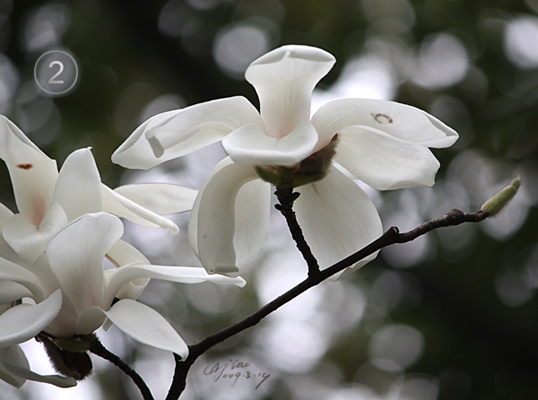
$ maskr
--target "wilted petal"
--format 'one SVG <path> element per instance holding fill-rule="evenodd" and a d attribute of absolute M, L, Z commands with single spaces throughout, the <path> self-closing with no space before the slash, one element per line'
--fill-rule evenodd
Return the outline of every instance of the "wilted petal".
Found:
<path fill-rule="evenodd" d="M 241 126 L 253 123 L 264 129 L 259 113 L 249 101 L 242 97 L 232 97 L 207 102 L 188 107 L 183 109 L 166 112 L 155 116 L 142 124 L 116 151 L 111 158 L 113 162 L 128 168 L 148 169 L 168 160 L 187 154 L 220 140 L 228 134 Z"/>
<path fill-rule="evenodd" d="M 143 207 L 148 209 L 159 215 L 165 215 L 184 212 L 192 209 L 198 191 L 193 189 L 171 184 L 155 183 L 150 183 L 146 184 L 131 184 L 118 187 L 114 189 L 115 192 L 129 199 Z"/>
<path fill-rule="evenodd" d="M 246 80 L 254 86 L 260 100 L 261 115 L 266 127 L 268 136 L 280 138 L 292 132 L 297 126 L 301 122 L 310 120 L 311 94 L 318 81 L 329 72 L 335 62 L 335 57 L 321 49 L 307 46 L 290 45 L 278 48 L 260 57 L 249 66 L 245 74 Z"/>
<path fill-rule="evenodd" d="M 62 207 L 56 203 L 52 203 L 41 222 L 38 226 L 28 222 L 21 214 L 14 214 L 5 224 L 3 230 L 3 235 L 5 240 L 16 253 L 23 259 L 31 264 L 44 252 L 49 241 L 58 231 L 69 222 Z"/>
<path fill-rule="evenodd" d="M 106 213 L 97 213 L 95 214 L 86 214 L 72 222 L 59 232 L 50 242 L 47 248 L 47 254 L 51 268 L 57 276 L 63 292 L 72 300 L 79 314 L 92 305 L 102 306 L 104 290 L 104 279 L 102 265 L 103 259 L 106 253 L 123 234 L 123 225 L 119 219 Z"/>
<path fill-rule="evenodd" d="M 7 310 L 0 317 L 0 347 L 5 347 L 17 344 L 22 343 L 34 337 L 49 325 L 57 315 L 61 308 L 62 304 L 62 295 L 59 289 L 45 300 L 35 305 L 25 304 L 21 304 Z"/>
<path fill-rule="evenodd" d="M 29 363 L 20 346 L 11 346 L 7 348 L 0 349 L 0 378 L 18 388 L 19 388 L 25 383 L 26 379 L 55 385 L 64 388 L 76 386 L 77 382 L 73 378 L 56 375 L 40 375 L 30 370 Z"/>
<path fill-rule="evenodd" d="M 205 182 L 195 202 L 189 223 L 189 238 L 192 246 L 206 270 L 211 273 L 231 273 L 238 272 L 237 265 L 245 261 L 237 259 L 234 243 L 239 242 L 242 248 L 250 248 L 250 253 L 257 253 L 261 244 L 260 238 L 265 237 L 267 230 L 266 220 L 269 213 L 268 201 L 270 185 L 264 181 L 263 190 L 247 190 L 241 194 L 243 185 L 259 178 L 252 166 L 239 165 L 226 158 L 217 165 Z M 253 217 L 251 221 L 240 221 L 247 226 L 238 227 L 236 215 L 244 212 Z"/>
<path fill-rule="evenodd" d="M 118 301 L 109 311 L 104 311 L 107 317 L 122 331 L 141 343 L 149 345 L 157 348 L 174 352 L 184 359 L 188 356 L 188 348 L 184 341 L 168 322 L 157 312 L 151 308 L 141 303 L 128 299 Z"/>
<path fill-rule="evenodd" d="M 130 221 L 142 226 L 155 228 L 159 227 L 164 228 L 170 228 L 173 234 L 177 234 L 179 230 L 178 226 L 173 222 L 166 218 L 162 217 L 156 213 L 138 204 L 126 197 L 102 184 L 101 184 L 103 205 L 103 211 L 128 219 Z"/>
<path fill-rule="evenodd" d="M 330 142 L 334 135 L 350 128 L 359 129 L 363 127 L 370 131 L 381 131 L 400 140 L 429 147 L 441 148 L 451 146 L 458 138 L 458 134 L 453 130 L 434 117 L 421 110 L 414 107 L 395 102 L 369 99 L 338 99 L 329 102 L 322 106 L 312 117 L 312 122 L 320 136 L 319 148 L 323 147 Z"/>
<path fill-rule="evenodd" d="M 101 179 L 94 159 L 90 149 L 86 148 L 75 151 L 69 155 L 62 166 L 57 181 L 53 201 L 61 205 L 70 221 L 84 214 L 98 212 L 102 210 L 101 193 Z"/>
<path fill-rule="evenodd" d="M 224 148 L 230 157 L 238 164 L 292 166 L 297 164 L 311 154 L 318 141 L 318 134 L 312 125 L 307 120 L 299 123 L 293 131 L 287 135 L 279 138 L 269 136 L 264 133 L 256 126 L 252 124 L 240 128 L 224 138 L 222 143 Z"/>
<path fill-rule="evenodd" d="M 429 186 L 433 185 L 435 176 L 439 168 L 440 164 L 428 148 L 422 145 L 401 140 L 382 132 L 363 127 L 351 127 L 343 130 L 339 136 L 340 140 L 336 150 L 334 160 L 344 167 L 357 178 L 377 189 L 382 190 L 412 187 Z"/>
<path fill-rule="evenodd" d="M 35 225 L 39 224 L 44 216 L 51 202 L 57 174 L 56 162 L 48 157 L 28 139 L 20 129 L 4 116 L 0 116 L 0 157 L 5 161 L 11 176 L 17 206 L 19 211 L 27 221 Z"/>
<path fill-rule="evenodd" d="M 234 284 L 240 286 L 244 286 L 245 282 L 241 277 L 232 278 L 216 274 L 209 275 L 205 269 L 198 267 L 164 266 L 152 265 L 136 265 L 131 265 L 123 266 L 115 270 L 110 270 L 106 272 L 109 280 L 105 296 L 105 304 L 111 303 L 119 289 L 129 281 L 145 278 L 160 279 L 174 282 L 191 284 L 200 283 L 207 281 L 219 284 Z"/>
<path fill-rule="evenodd" d="M 380 218 L 374 205 L 365 193 L 355 183 L 333 166 L 325 178 L 314 183 L 301 186 L 296 189 L 302 195 L 295 201 L 294 206 L 299 224 L 303 231 L 306 240 L 323 269 L 350 255 L 376 239 L 383 233 Z M 352 269 L 356 269 L 372 260 L 378 254 L 375 254 L 359 262 Z"/>

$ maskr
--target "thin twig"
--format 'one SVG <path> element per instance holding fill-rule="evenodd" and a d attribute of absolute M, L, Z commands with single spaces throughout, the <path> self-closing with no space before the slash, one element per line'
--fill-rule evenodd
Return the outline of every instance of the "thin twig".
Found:
<path fill-rule="evenodd" d="M 468 222 L 480 222 L 488 217 L 488 212 L 466 213 L 454 209 L 441 217 L 427 222 L 408 232 L 400 233 L 397 227 L 391 227 L 379 238 L 362 249 L 327 268 L 313 275 L 309 275 L 305 280 L 242 320 L 208 337 L 197 344 L 189 346 L 189 357 L 183 361 L 176 355 L 176 369 L 171 388 L 166 400 L 177 400 L 186 386 L 186 379 L 189 369 L 198 357 L 217 344 L 259 323 L 262 319 L 309 289 L 317 285 L 328 278 L 340 272 L 383 248 L 393 244 L 409 242 L 437 228 L 459 225 Z"/>
<path fill-rule="evenodd" d="M 318 274 L 320 270 L 318 262 L 305 239 L 296 217 L 296 215 L 292 208 L 294 201 L 301 195 L 297 192 L 293 192 L 293 188 L 285 188 L 277 187 L 275 193 L 280 203 L 275 205 L 275 208 L 280 211 L 286 220 L 292 237 L 295 242 L 298 249 L 301 253 L 307 264 L 308 268 L 308 276 L 314 276 Z"/>
<path fill-rule="evenodd" d="M 93 353 L 107 360 L 119 368 L 132 379 L 132 380 L 139 389 L 142 395 L 144 400 L 155 400 L 150 390 L 143 379 L 133 369 L 117 356 L 105 348 L 97 338 L 96 338 L 91 342 L 89 350 Z"/>

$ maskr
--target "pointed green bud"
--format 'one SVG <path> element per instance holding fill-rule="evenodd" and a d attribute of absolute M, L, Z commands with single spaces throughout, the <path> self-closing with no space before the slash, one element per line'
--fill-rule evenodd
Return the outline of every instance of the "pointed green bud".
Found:
<path fill-rule="evenodd" d="M 518 176 L 510 182 L 511 183 L 503 188 L 484 203 L 481 208 L 481 211 L 488 212 L 490 217 L 496 216 L 499 212 L 503 210 L 516 194 L 521 184 L 521 180 Z"/>

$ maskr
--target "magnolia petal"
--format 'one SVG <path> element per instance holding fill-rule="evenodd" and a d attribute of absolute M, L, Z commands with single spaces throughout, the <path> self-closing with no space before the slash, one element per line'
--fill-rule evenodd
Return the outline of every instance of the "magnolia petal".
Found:
<path fill-rule="evenodd" d="M 106 257 L 118 268 L 133 264 L 149 265 L 150 263 L 148 259 L 139 251 L 133 246 L 122 240 L 118 240 L 107 253 Z M 136 300 L 140 295 L 149 282 L 150 278 L 144 277 L 142 278 L 132 280 L 124 284 L 113 296 L 122 299 L 128 298 L 129 299 Z M 114 270 L 111 271 L 105 271 L 105 278 L 107 282 L 107 289 Z M 105 293 L 105 300 L 104 304 L 108 304 L 107 297 Z"/>
<path fill-rule="evenodd" d="M 113 324 L 125 333 L 141 343 L 172 352 L 184 359 L 188 356 L 188 348 L 186 344 L 183 340 L 170 324 L 157 312 L 151 308 L 133 300 L 125 299 L 119 301 L 107 311 L 103 311 Z"/>
<path fill-rule="evenodd" d="M 303 231 L 306 240 L 322 268 L 329 266 L 352 254 L 382 235 L 382 227 L 380 218 L 374 205 L 362 189 L 335 167 L 331 167 L 328 174 L 324 179 L 296 188 L 301 195 L 295 202 L 294 206 L 299 224 Z M 353 271 L 376 257 L 377 253 L 359 262 L 352 267 Z"/>
<path fill-rule="evenodd" d="M 218 141 L 234 130 L 244 125 L 253 123 L 263 129 L 263 125 L 260 115 L 253 105 L 246 99 L 242 97 L 233 97 L 224 99 L 215 100 L 168 112 L 157 115 L 142 124 L 116 151 L 111 158 L 113 162 L 128 168 L 148 169 L 168 160 L 187 154 Z"/>
<path fill-rule="evenodd" d="M 123 234 L 123 225 L 119 219 L 106 213 L 98 213 L 94 214 L 86 214 L 72 222 L 59 232 L 50 242 L 47 248 L 47 253 L 50 265 L 58 279 L 63 291 L 73 302 L 80 316 L 84 310 L 92 306 L 102 306 L 104 290 L 104 280 L 102 262 L 106 253 Z"/>
<path fill-rule="evenodd" d="M 293 166 L 310 156 L 318 141 L 318 136 L 316 130 L 307 120 L 299 123 L 295 129 L 287 135 L 280 138 L 272 137 L 265 134 L 256 126 L 252 124 L 244 126 L 238 129 L 223 139 L 222 143 L 224 148 L 228 154 L 237 164 Z"/>
<path fill-rule="evenodd" d="M 13 212 L 7 207 L 4 204 L 0 203 L 0 229 L 2 229 L 7 220 L 13 215 Z"/>
<path fill-rule="evenodd" d="M 0 280 L 3 281 L 14 282 L 22 285 L 30 291 L 34 299 L 38 302 L 45 299 L 45 294 L 42 283 L 38 277 L 28 269 L 22 266 L 0 257 Z"/>
<path fill-rule="evenodd" d="M 290 45 L 278 48 L 262 56 L 253 62 L 247 69 L 245 74 L 246 80 L 254 86 L 260 100 L 261 115 L 266 127 L 268 135 L 277 138 L 285 136 L 294 130 L 300 122 L 310 120 L 311 95 L 314 88 L 321 78 L 327 74 L 335 63 L 335 57 L 321 49 L 307 46 Z"/>
<path fill-rule="evenodd" d="M 5 363 L 4 364 L 7 368 L 21 377 L 25 379 L 34 381 L 38 382 L 51 384 L 61 388 L 67 388 L 76 386 L 77 382 L 74 378 L 61 376 L 62 375 L 41 375 L 34 372 L 28 369 L 22 368 L 16 365 Z"/>
<path fill-rule="evenodd" d="M 8 304 L 16 301 L 22 298 L 27 297 L 32 297 L 31 291 L 23 285 L 16 282 L 0 280 L 0 305 L 4 304 Z"/>
<path fill-rule="evenodd" d="M 380 131 L 400 140 L 429 147 L 441 148 L 451 146 L 458 138 L 457 132 L 450 128 L 434 117 L 423 111 L 414 107 L 395 102 L 369 99 L 338 99 L 329 102 L 322 106 L 312 117 L 312 123 L 317 130 L 320 137 L 320 141 L 317 149 L 320 149 L 329 143 L 335 134 L 339 134 L 350 128 L 359 129 L 363 127 L 371 131 Z"/>
<path fill-rule="evenodd" d="M 5 381 L 18 388 L 19 388 L 24 384 L 27 379 L 30 380 L 39 382 L 52 384 L 56 386 L 64 388 L 76 386 L 77 383 L 75 379 L 58 375 L 41 375 L 31 371 L 27 358 L 19 345 L 0 349 L 0 379 Z"/>
<path fill-rule="evenodd" d="M 38 226 L 28 222 L 21 214 L 14 214 L 5 224 L 3 230 L 3 235 L 5 240 L 16 253 L 23 259 L 31 264 L 44 252 L 49 241 L 58 231 L 69 222 L 62 207 L 56 203 L 52 203 L 41 222 Z"/>
<path fill-rule="evenodd" d="M 235 205 L 235 219 L 234 246 L 238 265 L 242 265 L 249 262 L 253 261 L 258 254 L 266 237 L 269 223 L 271 207 L 271 184 L 260 179 L 255 179 L 244 184 L 237 195 Z"/>
<path fill-rule="evenodd" d="M 428 148 L 422 145 L 403 141 L 378 131 L 371 130 L 363 127 L 356 127 L 343 130 L 336 151 L 336 155 L 333 160 L 343 166 L 358 179 L 379 190 L 396 189 L 409 187 L 432 186 L 440 164 Z"/>
<path fill-rule="evenodd" d="M 198 191 L 193 189 L 171 184 L 153 183 L 149 184 L 131 184 L 118 187 L 113 191 L 129 199 L 143 207 L 150 210 L 159 215 L 164 215 L 184 212 L 191 210 Z"/>
<path fill-rule="evenodd" d="M 17 345 L 9 346 L 5 348 L 0 348 L 0 379 L 18 388 L 19 388 L 25 383 L 26 379 L 25 379 L 14 372 L 12 367 L 14 366 L 28 370 L 29 370 L 29 363 L 22 349 Z"/>
<path fill-rule="evenodd" d="M 217 165 L 205 182 L 196 199 L 189 223 L 189 238 L 193 249 L 208 272 L 225 274 L 238 272 L 237 265 L 245 261 L 237 259 L 234 244 L 237 240 L 242 243 L 242 247 L 250 247 L 253 252 L 258 252 L 260 244 L 260 237 L 265 237 L 267 230 L 264 213 L 270 211 L 262 208 L 267 202 L 262 199 L 268 196 L 266 190 L 255 192 L 251 190 L 243 193 L 249 196 L 249 201 L 242 200 L 240 204 L 244 208 L 240 211 L 237 206 L 237 201 L 241 188 L 247 183 L 259 178 L 252 166 L 239 165 L 226 158 Z M 238 228 L 236 224 L 236 213 L 246 212 L 258 219 L 240 222 L 247 223 L 247 227 Z M 239 233 L 243 234 L 241 238 L 234 237 Z"/>
<path fill-rule="evenodd" d="M 170 228 L 172 233 L 176 235 L 179 231 L 179 227 L 175 223 L 140 205 L 119 193 L 114 191 L 103 184 L 101 187 L 102 191 L 103 211 L 108 212 L 117 216 L 125 218 L 132 222 L 142 226 L 156 228 L 160 227 L 165 229 Z"/>
<path fill-rule="evenodd" d="M 59 173 L 56 185 L 53 201 L 61 205 L 70 221 L 84 214 L 98 212 L 102 210 L 101 193 L 101 181 L 98 169 L 92 154 L 90 148 L 76 150 L 68 156 L 63 165 Z"/>
<path fill-rule="evenodd" d="M 11 176 L 17 206 L 19 211 L 28 222 L 39 225 L 47 210 L 52 200 L 54 187 L 58 173 L 55 161 L 49 158 L 27 138 L 19 128 L 4 116 L 0 116 L 0 157 L 5 161 Z"/>
<path fill-rule="evenodd" d="M 111 303 L 114 297 L 118 297 L 116 294 L 120 288 L 130 281 L 145 278 L 159 279 L 174 282 L 192 284 L 205 282 L 207 281 L 219 284 L 234 284 L 241 287 L 245 285 L 245 281 L 241 277 L 232 278 L 216 274 L 209 275 L 204 268 L 196 267 L 171 266 L 145 265 L 135 265 L 124 266 L 115 270 L 107 271 L 109 282 L 105 296 L 105 304 Z"/>
<path fill-rule="evenodd" d="M 0 348 L 22 343 L 34 337 L 48 326 L 56 317 L 62 306 L 62 295 L 59 289 L 45 300 L 35 305 L 25 304 L 21 304 L 7 310 L 0 317 Z"/>

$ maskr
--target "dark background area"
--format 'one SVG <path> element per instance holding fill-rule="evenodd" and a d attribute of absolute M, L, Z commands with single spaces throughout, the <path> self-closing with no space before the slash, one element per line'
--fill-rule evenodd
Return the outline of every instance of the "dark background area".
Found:
<path fill-rule="evenodd" d="M 360 271 L 340 281 L 330 282 L 260 325 L 209 352 L 189 381 L 185 399 L 405 399 L 430 400 L 535 399 L 538 392 L 538 230 L 538 155 L 538 1 L 392 0 L 124 0 L 20 1 L 0 0 L 0 113 L 9 117 L 59 165 L 75 149 L 91 146 L 104 182 L 111 186 L 134 180 L 152 181 L 157 175 L 128 172 L 110 162 L 110 155 L 141 122 L 156 113 L 217 98 L 241 94 L 257 104 L 254 90 L 242 77 L 250 61 L 281 44 L 305 44 L 323 48 L 337 57 L 337 65 L 320 84 L 316 96 L 373 97 L 402 102 L 428 111 L 458 131 L 461 139 L 450 149 L 434 150 L 442 165 L 435 187 L 370 194 L 379 207 L 385 227 L 396 225 L 403 231 L 455 208 L 475 212 L 488 197 L 519 173 L 523 188 L 504 213 L 492 221 L 438 231 L 409 244 L 391 247 Z M 196 289 L 161 283 L 150 285 L 143 299 L 168 317 L 189 344 L 243 317 L 276 294 L 267 282 L 286 280 L 290 270 L 302 277 L 305 272 L 290 244 L 285 252 L 275 238 L 283 223 L 277 222 L 243 290 L 203 287 Z M 34 83 L 34 64 L 40 55 L 51 49 L 65 49 L 75 56 L 81 73 L 76 88 L 65 96 L 52 97 L 40 91 Z M 228 359 L 252 362 L 252 370 L 272 375 L 261 386 L 215 382 L 200 371 L 207 365 Z M 110 343 L 114 350 L 152 377 L 147 381 L 156 393 L 166 393 L 172 366 L 169 359 L 163 374 L 155 365 L 160 359 L 126 339 L 124 344 Z M 158 253 L 139 230 L 128 225 L 128 236 L 157 263 L 192 265 L 195 261 L 183 236 L 172 238 L 165 252 Z M 130 382 L 106 364 L 98 364 L 92 380 L 107 399 L 138 398 Z M 185 175 L 201 166 L 188 158 L 169 162 L 156 170 L 169 181 L 200 187 L 201 181 Z M 8 169 L 0 168 L 0 200 L 15 211 Z M 21 391 L 5 390 L 12 397 L 38 399 L 43 384 L 27 383 Z M 206 157 L 219 157 L 218 149 Z M 177 220 L 185 228 L 186 218 Z"/>

